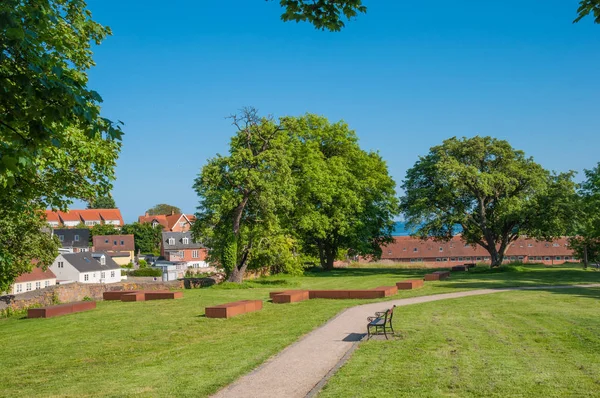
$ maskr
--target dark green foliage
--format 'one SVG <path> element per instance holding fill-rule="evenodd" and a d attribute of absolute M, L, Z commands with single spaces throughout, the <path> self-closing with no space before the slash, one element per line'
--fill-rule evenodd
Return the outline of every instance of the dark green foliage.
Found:
<path fill-rule="evenodd" d="M 147 262 L 146 260 L 140 259 L 138 262 L 139 268 L 142 269 L 147 267 Z"/>
<path fill-rule="evenodd" d="M 120 234 L 134 234 L 135 248 L 136 253 L 142 252 L 145 253 L 154 253 L 158 251 L 160 247 L 162 232 L 160 228 L 153 228 L 151 224 L 147 223 L 142 224 L 135 222 L 136 223 L 124 225 L 121 229 Z"/>
<path fill-rule="evenodd" d="M 111 195 L 103 195 L 105 196 L 100 196 L 88 202 L 88 204 L 87 208 L 90 209 L 113 209 L 117 208 L 116 204 L 114 200 Z"/>
<path fill-rule="evenodd" d="M 2 0 L 0 6 L 0 235 L 10 246 L 0 244 L 0 255 L 3 281 L 11 281 L 16 276 L 31 269 L 31 259 L 38 258 L 41 265 L 48 265 L 48 259 L 56 255 L 56 246 L 50 242 L 40 230 L 36 212 L 50 207 L 64 209 L 76 198 L 87 201 L 107 193 L 110 189 L 122 133 L 119 126 L 100 115 L 101 96 L 87 87 L 87 70 L 94 65 L 91 49 L 93 45 L 98 45 L 111 31 L 93 21 L 84 0 Z M 26 229 L 27 222 L 37 229 Z"/>
<path fill-rule="evenodd" d="M 167 204 L 158 204 L 147 210 L 148 215 L 167 215 L 172 213 L 177 214 L 181 214 L 182 212 L 180 208 Z"/>
<path fill-rule="evenodd" d="M 162 275 L 162 271 L 160 268 L 156 268 L 146 267 L 148 268 L 143 268 L 135 270 L 130 271 L 127 273 L 131 276 L 144 277 L 161 277 Z"/>
<path fill-rule="evenodd" d="M 424 239 L 430 237 L 446 241 L 453 236 L 457 225 L 462 227 L 461 237 L 466 243 L 479 245 L 489 252 L 492 260 L 492 266 L 500 266 L 510 244 L 522 235 L 547 240 L 564 234 L 572 229 L 575 210 L 574 203 L 575 185 L 572 180 L 573 172 L 554 175 L 544 169 L 521 151 L 513 149 L 508 142 L 488 137 L 478 137 L 444 140 L 443 145 L 432 147 L 427 155 L 419 159 L 413 168 L 409 169 L 403 187 L 406 193 L 400 202 L 409 228 L 417 229 L 416 235 Z"/>
<path fill-rule="evenodd" d="M 344 19 L 353 19 L 360 13 L 366 13 L 367 9 L 362 3 L 362 0 L 280 0 L 280 4 L 285 10 L 281 17 L 283 21 L 296 21 L 294 22 L 306 21 L 312 24 L 315 28 L 320 30 L 339 31 L 345 26 Z"/>
<path fill-rule="evenodd" d="M 577 11 L 578 15 L 574 22 L 578 22 L 585 17 L 591 14 L 593 17 L 596 24 L 600 23 L 600 0 L 581 0 L 579 7 Z"/>

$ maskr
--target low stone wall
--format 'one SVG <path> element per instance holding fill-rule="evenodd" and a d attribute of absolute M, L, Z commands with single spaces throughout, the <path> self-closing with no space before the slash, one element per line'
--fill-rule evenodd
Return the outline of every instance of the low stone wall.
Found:
<path fill-rule="evenodd" d="M 159 281 L 155 282 L 137 281 L 131 281 L 129 280 L 118 283 L 108 284 L 92 284 L 74 283 L 52 286 L 42 289 L 15 295 L 10 295 L 0 296 L 0 311 L 5 311 L 9 309 L 12 311 L 21 311 L 31 307 L 36 307 L 52 305 L 59 303 L 67 303 L 81 301 L 86 297 L 96 300 L 102 300 L 102 294 L 106 291 L 153 290 L 172 290 L 183 289 L 183 281 L 179 280 L 166 282 Z"/>

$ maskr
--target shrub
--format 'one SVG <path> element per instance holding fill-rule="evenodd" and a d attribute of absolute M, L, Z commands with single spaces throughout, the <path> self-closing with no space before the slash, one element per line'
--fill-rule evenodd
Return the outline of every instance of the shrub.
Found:
<path fill-rule="evenodd" d="M 158 277 L 162 276 L 162 270 L 159 268 L 140 268 L 140 269 L 130 271 L 127 273 L 131 276 L 146 277 Z"/>
<path fill-rule="evenodd" d="M 147 267 L 147 261 L 143 259 L 140 259 L 138 262 L 139 268 L 142 269 Z"/>
<path fill-rule="evenodd" d="M 86 296 L 81 300 L 84 301 L 93 301 L 92 298 L 88 297 L 90 296 Z"/>

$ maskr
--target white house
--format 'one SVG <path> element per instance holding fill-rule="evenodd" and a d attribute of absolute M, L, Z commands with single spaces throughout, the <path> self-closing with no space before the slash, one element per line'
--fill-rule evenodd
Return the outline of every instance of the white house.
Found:
<path fill-rule="evenodd" d="M 15 294 L 13 295 L 24 293 L 29 291 L 42 289 L 56 284 L 56 277 L 53 272 L 49 269 L 45 271 L 38 267 L 36 267 L 29 273 L 23 274 L 16 278 L 10 294 Z"/>
<path fill-rule="evenodd" d="M 65 253 L 58 256 L 50 268 L 59 281 L 72 281 L 84 283 L 113 283 L 121 281 L 121 271 L 120 267 L 110 256 L 103 252 L 81 252 L 79 253 Z"/>

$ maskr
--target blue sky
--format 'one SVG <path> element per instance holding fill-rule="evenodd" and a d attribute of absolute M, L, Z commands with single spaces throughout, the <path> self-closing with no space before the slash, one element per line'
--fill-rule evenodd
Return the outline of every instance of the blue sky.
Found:
<path fill-rule="evenodd" d="M 431 0 L 427 2 L 367 0 L 368 13 L 347 24 L 342 33 L 318 32 L 309 24 L 281 23 L 279 1 L 247 0 L 193 1 L 88 0 L 94 19 L 112 28 L 114 34 L 95 50 L 96 67 L 90 71 L 90 86 L 104 97 L 103 112 L 108 118 L 123 120 L 125 134 L 113 195 L 127 223 L 156 203 L 169 203 L 194 213 L 198 200 L 191 186 L 202 165 L 217 153 L 226 153 L 233 128 L 225 117 L 245 106 L 254 106 L 263 113 L 276 116 L 318 113 L 334 121 L 343 119 L 357 132 L 363 149 L 378 150 L 389 165 L 390 172 L 399 186 L 408 168 L 431 147 L 452 136 L 488 135 L 507 140 L 549 169 L 559 171 L 589 169 L 599 161 L 600 138 L 598 120 L 600 101 L 600 27 L 588 19 L 573 25 L 577 0 L 507 0 L 500 2 Z"/>

